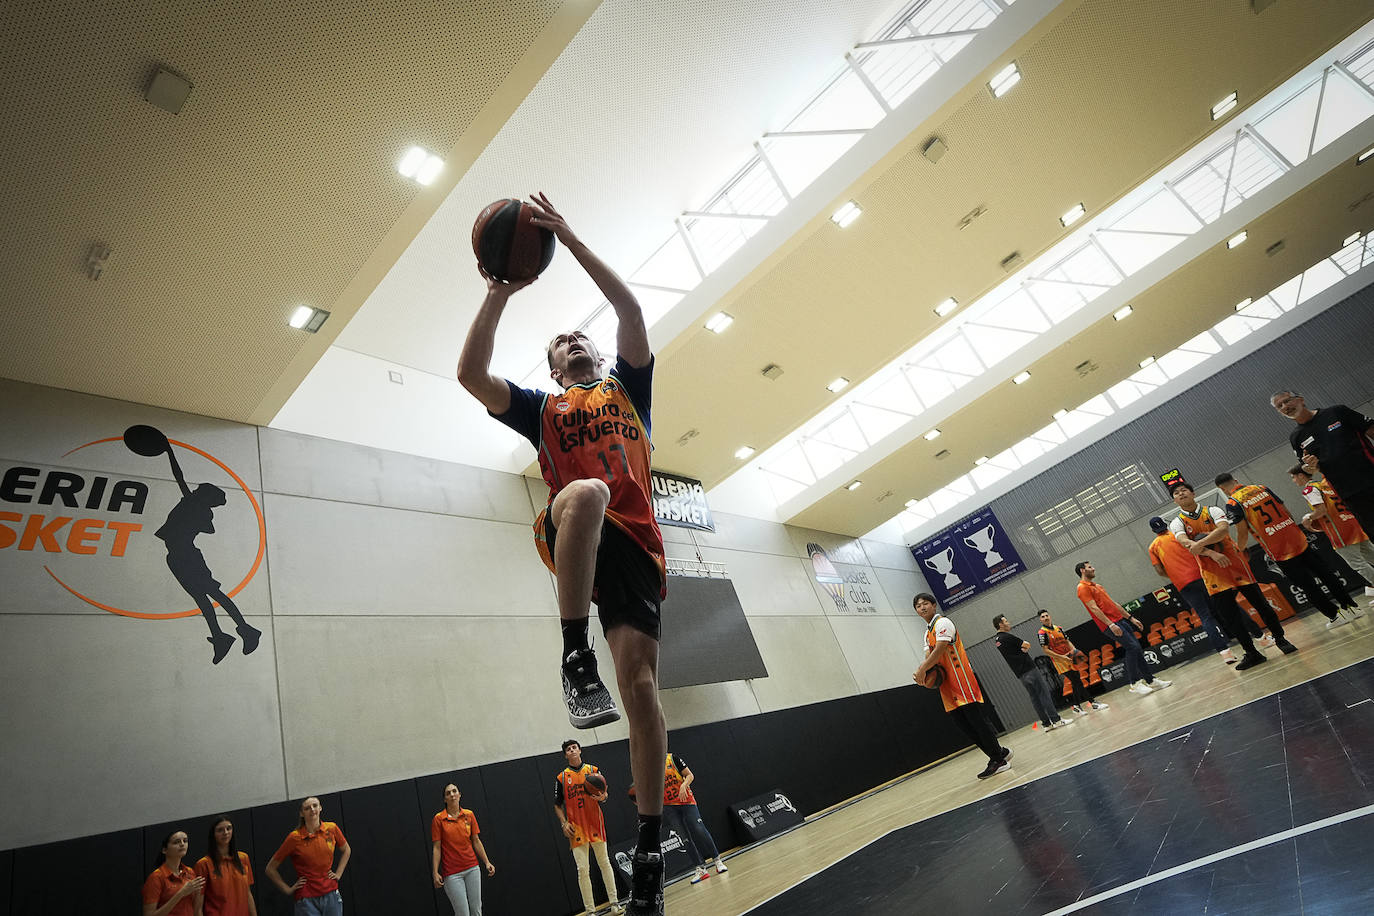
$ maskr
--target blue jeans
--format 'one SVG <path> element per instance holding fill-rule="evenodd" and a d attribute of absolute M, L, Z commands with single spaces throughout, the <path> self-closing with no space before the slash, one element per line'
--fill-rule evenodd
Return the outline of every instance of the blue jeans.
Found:
<path fill-rule="evenodd" d="M 676 828 L 680 833 L 686 849 L 691 857 L 695 866 L 701 866 L 706 859 L 718 859 L 718 852 L 713 840 L 701 819 L 697 806 L 693 804 L 673 805 L 665 805 L 663 807 L 663 818 L 670 830 Z"/>
<path fill-rule="evenodd" d="M 1128 683 L 1134 683 L 1142 679 L 1148 684 L 1154 680 L 1146 662 L 1135 630 L 1128 617 L 1114 622 L 1122 630 L 1122 635 L 1117 636 L 1108 629 L 1105 635 L 1117 642 L 1123 650 L 1124 662 Z"/>
<path fill-rule="evenodd" d="M 443 877 L 443 889 L 456 916 L 482 916 L 481 896 L 481 869 L 479 865 Z"/>
<path fill-rule="evenodd" d="M 1220 652 L 1229 647 L 1229 641 L 1221 632 L 1212 614 L 1207 591 L 1202 579 L 1197 579 L 1178 590 L 1180 595 L 1198 616 L 1214 650 Z"/>
<path fill-rule="evenodd" d="M 1042 725 L 1048 728 L 1055 722 L 1061 719 L 1056 709 L 1048 683 L 1037 667 L 1032 669 L 1018 676 L 1027 691 L 1037 714 L 1040 718 Z"/>
<path fill-rule="evenodd" d="M 338 890 L 316 897 L 300 898 L 295 901 L 293 916 L 343 916 L 342 898 Z"/>

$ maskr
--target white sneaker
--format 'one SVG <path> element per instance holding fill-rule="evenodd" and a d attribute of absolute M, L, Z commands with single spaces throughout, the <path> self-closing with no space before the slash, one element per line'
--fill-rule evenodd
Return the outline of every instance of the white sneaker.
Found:
<path fill-rule="evenodd" d="M 1084 710 L 1077 705 L 1071 705 L 1070 710 L 1074 713 L 1080 715 L 1084 714 Z"/>
<path fill-rule="evenodd" d="M 692 884 L 696 884 L 710 877 L 709 873 L 703 866 L 698 866 L 695 870 L 694 874 L 690 882 Z"/>
<path fill-rule="evenodd" d="M 1128 689 L 1132 693 L 1142 695 L 1153 692 L 1152 688 L 1143 681 L 1132 683 Z"/>
<path fill-rule="evenodd" d="M 1365 613 L 1356 606 L 1345 608 L 1345 612 L 1352 620 L 1357 619 L 1365 616 Z"/>
<path fill-rule="evenodd" d="M 1055 723 L 1054 722 L 1054 727 L 1059 728 L 1065 727 L 1074 724 L 1074 720 L 1067 718 L 1062 718 Z"/>
<path fill-rule="evenodd" d="M 1093 702 L 1090 704 L 1092 709 L 1096 710 L 1100 710 L 1109 708 L 1107 703 Z"/>
<path fill-rule="evenodd" d="M 1352 622 L 1339 612 L 1337 617 L 1326 622 L 1326 629 L 1334 629 Z"/>
<path fill-rule="evenodd" d="M 1366 586 L 1363 591 L 1365 597 L 1374 597 L 1374 587 Z"/>
<path fill-rule="evenodd" d="M 718 875 L 728 872 L 728 867 L 718 857 L 715 866 L 717 876 Z"/>
<path fill-rule="evenodd" d="M 1275 646 L 1275 640 L 1270 634 L 1266 633 L 1261 638 L 1254 643 L 1258 649 L 1270 648 Z"/>
<path fill-rule="evenodd" d="M 1236 664 L 1238 660 L 1229 648 L 1222 650 L 1219 654 L 1222 660 L 1229 665 Z"/>
<path fill-rule="evenodd" d="M 1160 678 L 1154 678 L 1150 685 L 1154 690 L 1163 689 L 1172 686 L 1173 682 L 1171 681 Z"/>

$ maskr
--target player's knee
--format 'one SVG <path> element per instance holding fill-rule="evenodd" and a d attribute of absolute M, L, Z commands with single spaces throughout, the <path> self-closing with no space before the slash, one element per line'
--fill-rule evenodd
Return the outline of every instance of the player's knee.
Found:
<path fill-rule="evenodd" d="M 566 494 L 570 501 L 580 506 L 594 507 L 604 511 L 610 500 L 610 491 L 607 483 L 599 479 L 581 479 L 570 482 L 560 495 Z"/>

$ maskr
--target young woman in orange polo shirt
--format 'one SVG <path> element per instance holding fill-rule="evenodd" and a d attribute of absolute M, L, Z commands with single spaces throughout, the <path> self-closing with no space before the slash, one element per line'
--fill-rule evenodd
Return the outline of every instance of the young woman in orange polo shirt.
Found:
<path fill-rule="evenodd" d="M 461 795 L 455 784 L 447 784 L 443 794 L 445 808 L 433 816 L 431 827 L 433 877 L 434 885 L 444 890 L 456 916 L 482 916 L 480 867 L 489 876 L 494 875 L 495 868 L 488 858 L 479 836 L 480 831 L 474 812 L 460 806 Z"/>
<path fill-rule="evenodd" d="M 182 863 L 189 845 L 187 833 L 176 829 L 163 840 L 158 865 L 145 881 L 142 890 L 142 916 L 192 916 L 204 883 L 191 869 Z"/>
<path fill-rule="evenodd" d="M 301 803 L 299 827 L 288 835 L 265 868 L 266 875 L 282 892 L 295 897 L 294 916 L 343 916 L 342 898 L 337 887 L 351 856 L 351 849 L 337 824 L 321 820 L 322 805 L 317 797 L 308 797 Z M 297 875 L 297 882 L 288 886 L 279 874 L 279 865 L 289 857 Z M 333 862 L 337 852 L 339 856 L 337 866 Z"/>
<path fill-rule="evenodd" d="M 194 872 L 205 881 L 202 897 L 196 906 L 196 916 L 258 916 L 251 889 L 254 880 L 251 864 L 247 855 L 237 849 L 232 821 L 228 815 L 222 814 L 212 819 L 207 840 L 208 853 L 195 863 Z"/>

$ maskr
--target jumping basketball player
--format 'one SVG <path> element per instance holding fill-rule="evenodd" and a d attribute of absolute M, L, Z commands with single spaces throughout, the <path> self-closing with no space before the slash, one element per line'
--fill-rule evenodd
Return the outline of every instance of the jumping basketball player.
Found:
<path fill-rule="evenodd" d="M 533 281 L 504 283 L 488 276 L 488 292 L 469 331 L 458 365 L 458 379 L 496 418 L 532 442 L 551 497 L 534 525 L 538 552 L 555 575 L 563 638 L 562 680 L 565 701 L 573 727 L 588 728 L 620 718 L 600 677 L 588 637 L 590 602 L 595 601 L 613 659 L 620 696 L 627 712 L 632 769 L 637 785 L 658 784 L 667 747 L 666 724 L 658 696 L 660 605 L 666 585 L 662 539 L 650 503 L 650 413 L 653 358 L 640 305 L 625 283 L 574 234 L 543 194 L 531 198 L 535 225 L 551 230 L 597 285 L 617 315 L 616 362 L 608 375 L 597 347 L 581 330 L 558 334 L 545 351 L 552 379 L 562 388 L 561 394 L 525 389 L 489 372 L 496 329 L 511 294 Z M 661 794 L 647 791 L 638 797 L 639 829 L 629 910 L 632 915 L 663 913 L 663 863 L 660 845 Z"/>

